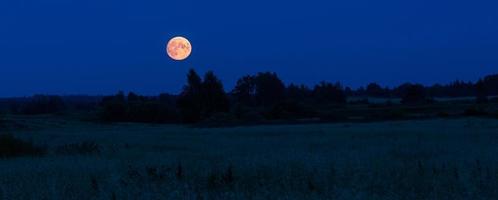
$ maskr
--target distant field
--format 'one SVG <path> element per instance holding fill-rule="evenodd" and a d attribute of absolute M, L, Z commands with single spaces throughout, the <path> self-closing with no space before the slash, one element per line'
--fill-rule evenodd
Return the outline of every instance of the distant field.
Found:
<path fill-rule="evenodd" d="M 110 124 L 100 124 L 56 117 L 28 117 L 10 116 L 7 120 L 9 131 L 17 136 L 48 148 L 48 155 L 41 157 L 26 157 L 0 160 L 0 199 L 496 199 L 498 192 L 498 120 L 473 118 L 367 123 L 339 123 L 335 124 L 258 126 L 212 129 L 199 129 L 176 125 Z M 83 142 L 97 146 L 91 146 L 75 147 Z"/>

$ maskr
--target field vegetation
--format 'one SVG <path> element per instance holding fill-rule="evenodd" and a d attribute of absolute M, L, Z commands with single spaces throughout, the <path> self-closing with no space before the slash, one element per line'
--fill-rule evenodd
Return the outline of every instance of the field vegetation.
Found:
<path fill-rule="evenodd" d="M 304 125 L 274 125 L 222 128 L 197 128 L 180 125 L 117 123 L 110 124 L 80 121 L 66 116 L 40 115 L 36 116 L 6 116 L 6 120 L 16 125 L 8 130 L 17 137 L 2 137 L 1 144 L 12 142 L 24 146 L 19 152 L 36 152 L 0 158 L 0 199 L 7 199 L 495 199 L 498 195 L 498 119 L 473 118 L 441 119 L 361 123 L 310 124 Z M 39 153 L 38 147 L 43 147 L 43 153 Z"/>

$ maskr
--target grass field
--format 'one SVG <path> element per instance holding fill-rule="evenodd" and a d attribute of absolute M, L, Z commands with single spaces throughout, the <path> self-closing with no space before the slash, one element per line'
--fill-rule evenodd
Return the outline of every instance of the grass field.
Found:
<path fill-rule="evenodd" d="M 35 117 L 9 116 L 3 128 L 18 137 L 48 148 L 48 155 L 37 157 L 23 157 L 0 160 L 0 199 L 497 199 L 498 192 L 498 120 L 473 118 L 365 123 L 349 123 L 302 125 L 285 125 L 203 129 L 174 125 L 121 124 L 101 124 L 51 116 Z"/>

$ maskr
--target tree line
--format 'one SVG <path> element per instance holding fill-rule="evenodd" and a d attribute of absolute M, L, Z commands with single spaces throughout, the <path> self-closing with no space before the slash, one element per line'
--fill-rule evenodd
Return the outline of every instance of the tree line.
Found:
<path fill-rule="evenodd" d="M 220 121 L 224 122 L 233 120 L 246 121 L 281 120 L 315 118 L 335 118 L 340 114 L 338 110 L 343 109 L 348 105 L 374 105 L 368 97 L 372 97 L 386 100 L 386 105 L 392 104 L 393 99 L 400 99 L 399 103 L 403 105 L 421 105 L 434 103 L 437 97 L 475 97 L 475 103 L 483 104 L 490 101 L 489 97 L 498 96 L 498 75 L 487 76 L 474 83 L 470 82 L 456 81 L 445 85 L 437 84 L 430 86 L 425 86 L 418 84 L 407 83 L 391 88 L 374 83 L 355 89 L 343 86 L 341 83 L 321 82 L 312 87 L 304 85 L 291 84 L 287 85 L 274 72 L 262 72 L 241 77 L 231 91 L 227 92 L 222 83 L 213 72 L 209 71 L 202 77 L 192 68 L 187 75 L 187 81 L 181 93 L 177 95 L 163 94 L 156 96 L 142 96 L 131 92 L 127 94 L 120 92 L 115 95 L 95 98 L 87 97 L 64 97 L 45 95 L 36 95 L 31 98 L 9 101 L 10 112 L 17 114 L 33 114 L 60 113 L 69 109 L 74 110 L 95 110 L 99 119 L 104 121 L 117 122 L 189 123 L 210 122 Z M 0 100 L 0 110 L 3 104 Z"/>
<path fill-rule="evenodd" d="M 163 94 L 158 97 L 145 97 L 131 93 L 126 96 L 122 93 L 104 98 L 101 103 L 101 115 L 104 120 L 113 121 L 162 122 L 172 122 L 195 123 L 205 121 L 228 121 L 232 120 L 251 121 L 309 118 L 320 116 L 320 112 L 336 108 L 341 108 L 348 104 L 369 104 L 367 96 L 387 99 L 400 98 L 400 103 L 407 105 L 433 104 L 435 97 L 467 97 L 472 96 L 476 97 L 478 103 L 486 103 L 489 96 L 498 95 L 498 75 L 488 76 L 475 83 L 458 81 L 445 85 L 424 86 L 419 84 L 406 83 L 394 88 L 382 87 L 376 83 L 372 83 L 354 90 L 339 83 L 322 82 L 312 87 L 293 84 L 285 85 L 275 72 L 263 72 L 252 75 L 241 77 L 231 91 L 226 92 L 221 82 L 212 71 L 207 72 L 202 78 L 195 70 L 190 70 L 187 75 L 187 82 L 180 94 L 176 96 Z M 348 97 L 359 97 L 358 100 L 348 100 Z"/>

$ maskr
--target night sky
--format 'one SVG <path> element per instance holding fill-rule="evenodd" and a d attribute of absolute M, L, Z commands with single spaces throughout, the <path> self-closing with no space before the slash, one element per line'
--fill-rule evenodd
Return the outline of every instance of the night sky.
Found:
<path fill-rule="evenodd" d="M 444 83 L 457 79 L 473 81 L 484 75 L 498 72 L 498 1 L 422 0 L 320 0 L 278 0 L 224 1 L 110 0 L 1 0 L 0 5 L 0 96 L 23 96 L 37 93 L 56 94 L 112 94 L 120 90 L 149 95 L 165 92 L 176 93 L 180 91 L 185 82 L 185 74 L 190 67 L 201 73 L 212 69 L 225 84 L 225 89 L 231 90 L 236 80 L 243 75 L 264 71 L 276 71 L 286 83 L 292 82 L 312 85 L 322 80 L 334 82 L 339 81 L 349 86 L 356 87 L 375 81 L 383 85 L 391 86 L 405 82 L 417 82 L 425 84 Z M 190 58 L 183 62 L 175 62 L 165 55 L 165 43 L 172 37 L 179 35 L 189 38 L 194 48 Z"/>

